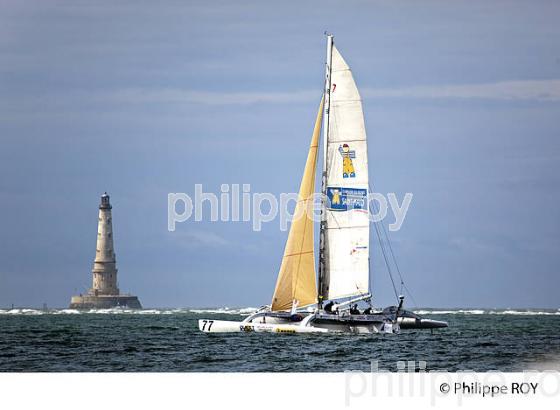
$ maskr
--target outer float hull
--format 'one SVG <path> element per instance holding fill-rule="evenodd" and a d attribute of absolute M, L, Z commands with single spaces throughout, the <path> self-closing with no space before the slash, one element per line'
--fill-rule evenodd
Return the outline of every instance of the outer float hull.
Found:
<path fill-rule="evenodd" d="M 258 323 L 236 322 L 232 321 L 210 320 L 198 320 L 199 330 L 208 333 L 223 333 L 246 332 L 284 333 L 325 333 L 329 330 L 320 328 L 303 326 L 288 324 L 274 324 Z"/>
<path fill-rule="evenodd" d="M 362 321 L 358 322 L 317 320 L 305 325 L 301 323 L 293 324 L 293 322 L 282 322 L 277 318 L 267 318 L 268 323 L 254 321 L 238 322 L 231 321 L 211 320 L 206 319 L 198 321 L 199 329 L 206 333 L 262 332 L 267 333 L 362 333 L 366 334 L 375 333 L 397 333 L 399 328 L 389 323 L 371 322 L 366 322 Z"/>
<path fill-rule="evenodd" d="M 449 326 L 447 322 L 430 319 L 419 318 L 405 317 L 399 317 L 398 320 L 401 329 L 427 329 L 444 328 Z"/>

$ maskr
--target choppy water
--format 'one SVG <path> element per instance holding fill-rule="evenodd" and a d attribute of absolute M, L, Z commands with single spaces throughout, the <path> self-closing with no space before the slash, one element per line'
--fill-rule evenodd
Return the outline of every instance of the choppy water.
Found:
<path fill-rule="evenodd" d="M 377 360 L 379 368 L 397 371 L 397 361 L 426 361 L 428 370 L 519 371 L 530 369 L 560 370 L 560 310 L 416 310 L 420 314 L 449 322 L 450 328 L 433 331 L 402 331 L 399 335 L 275 334 L 256 333 L 230 334 L 203 334 L 197 330 L 197 319 L 240 320 L 254 309 L 155 309 L 135 311 L 115 310 L 93 310 L 86 313 L 68 309 L 45 311 L 30 309 L 0 310 L 0 371 L 100 371 L 261 372 L 338 372 L 346 370 L 370 370 L 371 362 Z"/>

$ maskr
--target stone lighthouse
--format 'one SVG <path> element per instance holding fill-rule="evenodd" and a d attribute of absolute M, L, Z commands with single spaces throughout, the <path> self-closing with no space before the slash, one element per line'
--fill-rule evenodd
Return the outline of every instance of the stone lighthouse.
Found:
<path fill-rule="evenodd" d="M 112 224 L 112 214 L 109 194 L 105 193 L 101 197 L 101 201 L 99 208 L 98 228 L 96 254 L 93 270 L 93 281 L 92 290 L 95 296 L 102 295 L 119 295 L 119 290 L 117 286 L 117 275 L 116 260 L 114 250 Z"/>
<path fill-rule="evenodd" d="M 117 275 L 116 258 L 114 250 L 114 242 L 112 224 L 112 208 L 109 195 L 105 192 L 101 197 L 101 202 L 99 206 L 98 229 L 97 238 L 96 255 L 94 260 L 93 271 L 92 287 L 86 295 L 81 295 L 72 297 L 70 307 L 79 309 L 123 307 L 134 308 L 141 308 L 141 304 L 136 296 L 120 294 L 118 286 Z"/>

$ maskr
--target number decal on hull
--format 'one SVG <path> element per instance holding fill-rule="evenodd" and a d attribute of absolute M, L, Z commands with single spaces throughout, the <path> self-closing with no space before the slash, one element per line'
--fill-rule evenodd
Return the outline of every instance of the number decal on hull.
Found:
<path fill-rule="evenodd" d="M 214 322 L 213 320 L 203 320 L 203 325 L 201 330 L 204 331 L 205 331 L 205 329 L 208 331 L 210 331 L 211 327 Z M 206 327 L 206 326 L 208 323 L 208 327 L 207 330 Z"/>

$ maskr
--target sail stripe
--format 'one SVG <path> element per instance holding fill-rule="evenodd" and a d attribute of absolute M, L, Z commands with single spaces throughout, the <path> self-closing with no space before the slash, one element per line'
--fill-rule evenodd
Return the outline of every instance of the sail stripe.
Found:
<path fill-rule="evenodd" d="M 303 251 L 301 252 L 297 252 L 289 254 L 282 256 L 285 258 L 287 257 L 299 255 L 312 253 L 315 251 Z"/>

